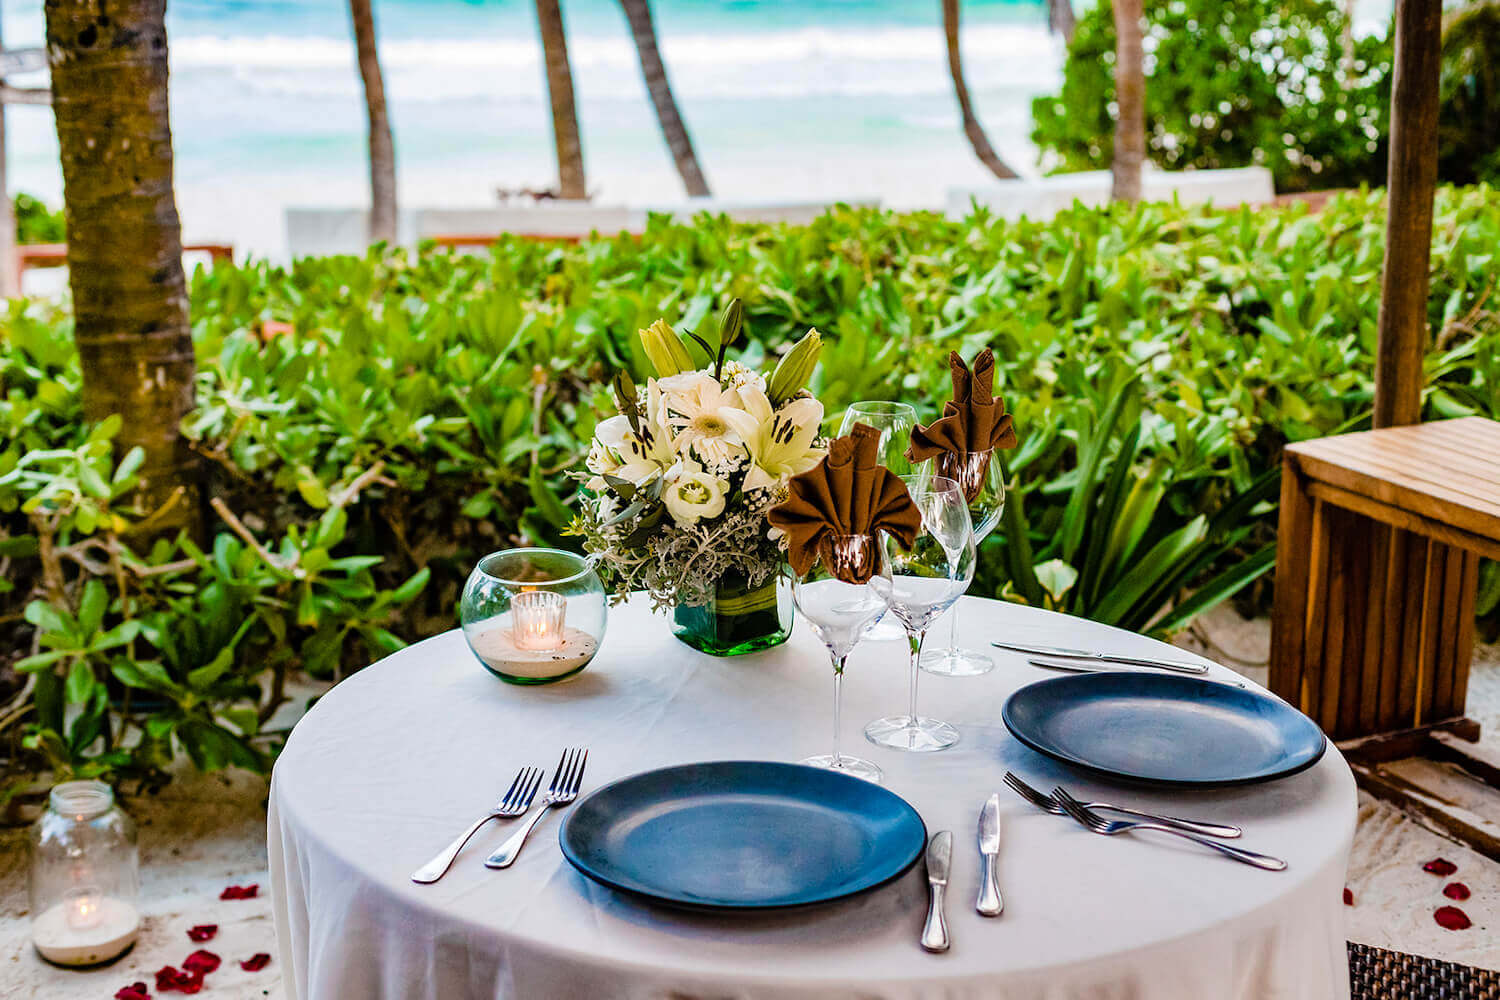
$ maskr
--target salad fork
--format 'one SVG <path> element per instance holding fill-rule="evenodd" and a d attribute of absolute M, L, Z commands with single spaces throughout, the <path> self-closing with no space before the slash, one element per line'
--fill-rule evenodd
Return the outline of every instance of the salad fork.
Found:
<path fill-rule="evenodd" d="M 577 797 L 587 758 L 587 748 L 564 751 L 548 789 L 542 800 L 542 808 L 484 862 L 487 867 L 499 869 L 508 867 L 514 862 L 531 830 L 555 807 L 572 803 Z"/>
<path fill-rule="evenodd" d="M 1242 863 L 1265 870 L 1278 871 L 1285 870 L 1287 864 L 1283 860 L 1232 846 L 1211 838 L 1199 836 L 1161 823 L 1137 821 L 1109 821 L 1091 812 L 1061 788 L 1053 789 L 1053 796 L 1068 815 L 1092 832 L 1107 836 L 1141 830 L 1164 832 L 1210 848 Z"/>
<path fill-rule="evenodd" d="M 1103 802 L 1081 803 L 1087 809 L 1114 812 L 1144 820 L 1157 822 L 1207 836 L 1226 838 L 1236 838 L 1242 836 L 1242 831 L 1238 826 L 1209 823 L 1144 812 Z M 1056 815 L 1066 815 L 1064 808 L 1051 796 L 1029 785 L 1013 772 L 1006 771 L 1004 780 L 1007 786 L 1038 808 Z"/>
<path fill-rule="evenodd" d="M 520 816 L 528 810 L 539 785 L 543 772 L 540 768 L 524 767 L 501 800 L 484 816 L 474 823 L 445 849 L 411 875 L 412 881 L 422 884 L 429 884 L 438 880 L 444 875 L 469 839 L 482 827 L 492 819 Z"/>

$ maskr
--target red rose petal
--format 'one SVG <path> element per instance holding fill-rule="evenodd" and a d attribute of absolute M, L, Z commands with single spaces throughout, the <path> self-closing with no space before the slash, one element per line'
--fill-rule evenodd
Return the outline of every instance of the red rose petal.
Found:
<path fill-rule="evenodd" d="M 219 956 L 207 950 L 198 950 L 191 954 L 183 963 L 183 968 L 191 973 L 206 974 L 215 971 L 222 962 Z"/>
<path fill-rule="evenodd" d="M 136 982 L 120 989 L 114 996 L 116 1000 L 151 1000 L 146 983 Z"/>
<path fill-rule="evenodd" d="M 238 900 L 254 898 L 258 895 L 258 883 L 244 886 L 230 885 L 221 892 L 220 900 Z"/>
<path fill-rule="evenodd" d="M 1423 871 L 1436 875 L 1445 877 L 1454 873 L 1457 871 L 1457 866 L 1448 860 L 1441 858 L 1437 858 L 1423 865 Z"/>
<path fill-rule="evenodd" d="M 1465 913 L 1460 908 L 1449 906 L 1444 906 L 1437 909 L 1434 914 L 1434 918 L 1439 925 L 1449 930 L 1462 930 L 1471 927 L 1471 922 Z"/>
<path fill-rule="evenodd" d="M 187 994 L 194 994 L 200 991 L 204 985 L 203 974 L 199 972 L 179 970 L 172 966 L 166 966 L 156 972 L 156 988 L 158 992 L 181 992 Z"/>
<path fill-rule="evenodd" d="M 1463 901 L 1469 899 L 1471 894 L 1469 889 L 1466 884 L 1459 882 L 1452 882 L 1445 886 L 1442 893 L 1448 898 L 1459 901 Z"/>
<path fill-rule="evenodd" d="M 240 965 L 242 969 L 248 972 L 255 972 L 260 970 L 267 966 L 271 960 L 271 956 L 266 953 L 256 953 L 249 959 L 240 961 Z"/>
<path fill-rule="evenodd" d="M 218 928 L 218 924 L 206 924 L 202 925 L 196 925 L 187 931 L 187 935 L 194 943 L 202 943 L 210 940 L 216 935 Z"/>
<path fill-rule="evenodd" d="M 1348 887 L 1344 887 L 1342 896 L 1344 905 L 1349 906 L 1354 906 L 1354 897 L 1352 892 Z"/>

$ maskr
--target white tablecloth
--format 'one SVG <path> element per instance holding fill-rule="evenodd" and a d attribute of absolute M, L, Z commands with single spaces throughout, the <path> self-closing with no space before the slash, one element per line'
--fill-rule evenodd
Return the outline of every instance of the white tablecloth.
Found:
<path fill-rule="evenodd" d="M 278 937 L 289 996 L 294 1000 L 462 998 L 994 998 L 1006 1000 L 1133 1000 L 1137 998 L 1325 1000 L 1348 996 L 1341 890 L 1357 812 L 1353 777 L 1335 749 L 1302 775 L 1250 788 L 1169 795 L 1111 787 L 1051 763 L 1012 740 L 1000 720 L 1001 705 L 1015 687 L 1051 675 L 997 649 L 998 669 L 980 678 L 921 677 L 921 708 L 958 725 L 963 741 L 947 753 L 904 754 L 871 747 L 859 735 L 866 720 L 904 710 L 905 643 L 864 643 L 852 656 L 846 678 L 846 747 L 878 761 L 890 788 L 912 802 L 932 830 L 954 829 L 956 846 L 949 912 L 954 947 L 945 955 L 928 955 L 917 946 L 927 897 L 922 865 L 887 887 L 841 903 L 781 915 L 731 918 L 677 913 L 632 901 L 583 879 L 563 859 L 556 839 L 560 816 L 547 817 L 511 870 L 487 871 L 481 861 L 509 832 L 502 821 L 476 836 L 441 883 L 417 886 L 407 876 L 499 797 L 521 764 L 552 767 L 564 746 L 591 747 L 584 791 L 647 768 L 712 759 L 792 760 L 829 749 L 832 683 L 826 654 L 803 624 L 778 650 L 723 660 L 697 654 L 670 637 L 668 623 L 636 600 L 612 610 L 608 635 L 596 663 L 570 683 L 540 688 L 510 687 L 481 670 L 456 630 L 415 645 L 339 684 L 295 728 L 273 774 L 268 837 Z M 1289 871 L 1268 874 L 1158 835 L 1103 838 L 1025 804 L 1000 784 L 1007 767 L 1040 784 L 1244 826 L 1244 845 L 1288 859 Z M 998 638 L 1151 653 L 1166 648 L 1141 637 L 1045 611 L 965 598 L 960 635 L 970 644 Z M 1000 790 L 1004 835 L 999 867 L 1004 916 L 986 921 L 971 909 L 980 866 L 973 839 L 978 807 Z"/>

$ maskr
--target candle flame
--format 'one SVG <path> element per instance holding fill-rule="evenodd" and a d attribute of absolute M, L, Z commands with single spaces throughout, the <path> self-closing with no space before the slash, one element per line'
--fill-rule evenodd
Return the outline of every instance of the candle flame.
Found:
<path fill-rule="evenodd" d="M 557 649 L 563 645 L 563 631 L 566 609 L 566 602 L 562 595 L 549 591 L 527 590 L 516 594 L 512 602 L 513 616 L 512 630 L 515 643 L 520 649 L 537 650 Z"/>

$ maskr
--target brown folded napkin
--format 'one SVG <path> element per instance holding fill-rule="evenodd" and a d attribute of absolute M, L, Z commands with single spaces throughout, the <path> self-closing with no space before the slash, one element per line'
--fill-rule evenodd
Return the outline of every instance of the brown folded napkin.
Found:
<path fill-rule="evenodd" d="M 796 575 L 806 575 L 821 555 L 832 572 L 847 583 L 865 583 L 876 568 L 873 560 L 856 561 L 832 558 L 831 541 L 841 535 L 866 535 L 873 538 L 878 530 L 888 531 L 906 546 L 913 544 L 921 526 L 921 515 L 901 479 L 878 463 L 880 432 L 866 425 L 856 424 L 848 435 L 831 441 L 827 455 L 813 468 L 789 479 L 789 498 L 766 514 L 771 524 L 784 532 L 788 547 L 788 560 Z"/>
<path fill-rule="evenodd" d="M 952 371 L 953 399 L 945 405 L 943 415 L 926 427 L 917 426 L 911 433 L 911 442 L 906 454 L 912 462 L 921 462 L 947 451 L 958 455 L 1016 447 L 1017 441 L 1010 415 L 1006 413 L 1004 402 L 993 395 L 994 355 L 987 347 L 975 359 L 972 372 L 956 351 L 950 353 L 949 361 Z"/>

